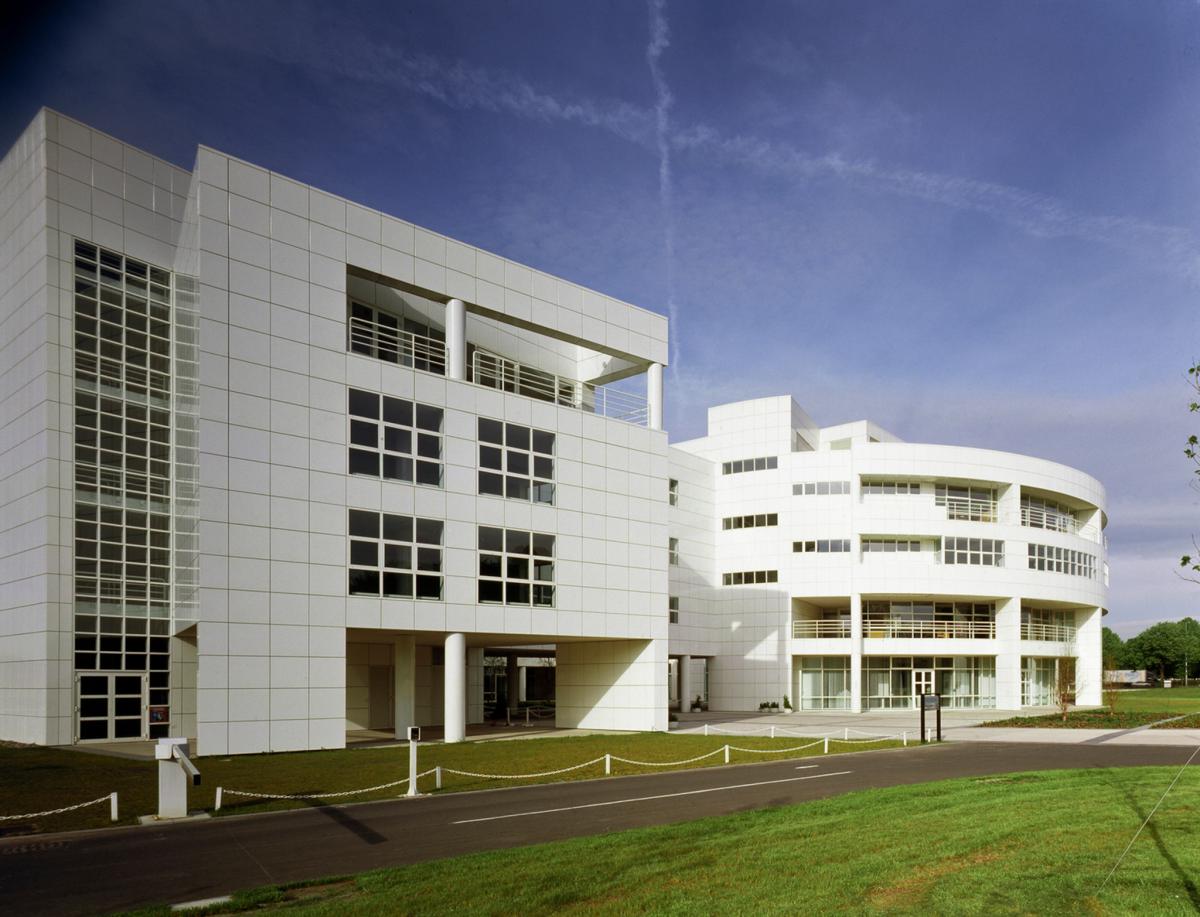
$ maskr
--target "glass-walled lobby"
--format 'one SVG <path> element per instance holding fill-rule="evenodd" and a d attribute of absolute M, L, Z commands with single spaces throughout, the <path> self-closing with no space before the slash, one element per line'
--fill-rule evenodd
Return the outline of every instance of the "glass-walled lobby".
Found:
<path fill-rule="evenodd" d="M 868 656 L 863 658 L 862 677 L 862 701 L 864 710 L 916 709 L 921 693 L 940 693 L 945 709 L 996 708 L 995 658 L 986 656 Z M 851 707 L 850 658 L 846 656 L 796 656 L 797 710 L 847 709 Z"/>

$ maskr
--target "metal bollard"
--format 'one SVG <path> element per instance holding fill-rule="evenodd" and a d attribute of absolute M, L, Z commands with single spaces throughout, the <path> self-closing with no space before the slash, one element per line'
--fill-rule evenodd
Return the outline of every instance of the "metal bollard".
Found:
<path fill-rule="evenodd" d="M 118 797 L 117 791 L 110 794 L 110 816 L 112 822 L 116 822 L 119 820 Z"/>
<path fill-rule="evenodd" d="M 525 727 L 531 727 L 530 716 L 530 709 L 528 706 L 525 710 Z"/>
<path fill-rule="evenodd" d="M 709 726 L 707 722 L 703 725 L 703 733 L 706 738 L 709 734 Z"/>
<path fill-rule="evenodd" d="M 769 732 L 770 738 L 774 739 L 776 737 L 775 730 L 775 726 L 771 725 L 769 728 Z"/>
<path fill-rule="evenodd" d="M 412 797 L 418 795 L 417 787 L 418 745 L 420 738 L 420 728 L 411 725 L 408 729 L 409 749 L 409 772 L 407 796 Z"/>

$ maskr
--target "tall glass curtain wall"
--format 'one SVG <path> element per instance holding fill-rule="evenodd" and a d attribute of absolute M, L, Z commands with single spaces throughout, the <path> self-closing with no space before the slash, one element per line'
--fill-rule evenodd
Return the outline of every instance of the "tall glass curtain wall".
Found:
<path fill-rule="evenodd" d="M 172 277 L 170 272 L 82 241 L 74 242 L 75 418 L 74 666 L 78 684 L 78 740 L 95 740 L 167 736 L 170 725 L 169 703 L 171 547 L 171 399 Z"/>
<path fill-rule="evenodd" d="M 933 690 L 942 695 L 944 706 L 955 708 L 994 708 L 996 704 L 994 657 L 863 657 L 862 691 L 863 703 L 866 709 L 910 709 L 916 707 L 915 690 L 917 682 L 914 673 L 921 673 L 922 682 L 931 684 Z M 848 709 L 850 705 L 850 666 L 848 657 L 807 657 L 800 658 L 799 693 L 800 709 Z"/>

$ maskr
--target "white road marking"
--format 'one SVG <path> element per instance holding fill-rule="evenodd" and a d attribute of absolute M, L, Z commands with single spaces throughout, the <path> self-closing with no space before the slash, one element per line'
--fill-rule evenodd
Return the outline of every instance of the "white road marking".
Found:
<path fill-rule="evenodd" d="M 821 765 L 806 765 L 804 766 L 798 766 L 794 769 L 800 770 L 809 769 L 815 769 Z"/>
<path fill-rule="evenodd" d="M 514 818 L 557 813 L 600 807 L 702 794 L 728 790 L 732 790 L 845 775 L 852 773 L 852 770 L 786 778 L 734 785 L 729 785 L 696 790 L 639 797 L 524 812 L 454 821 L 450 824 L 458 825 L 469 824 Z"/>

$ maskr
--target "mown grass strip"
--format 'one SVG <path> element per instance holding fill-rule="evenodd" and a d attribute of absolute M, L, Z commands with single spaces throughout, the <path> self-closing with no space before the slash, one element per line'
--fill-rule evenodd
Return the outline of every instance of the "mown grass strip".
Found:
<path fill-rule="evenodd" d="M 1200 805 L 1200 768 L 1189 768 L 1103 892 L 1098 892 L 1102 880 L 1178 769 L 1158 767 L 1059 771 L 992 776 L 853 793 L 807 804 L 436 861 L 320 882 L 241 893 L 219 913 L 286 910 L 307 915 L 374 914 L 674 914 L 717 913 L 740 914 L 848 913 L 855 914 L 1193 914 L 1200 909 L 1200 832 L 1195 815 Z"/>

